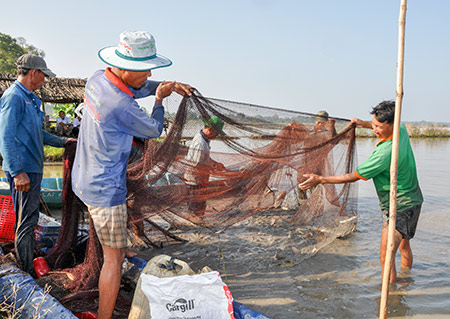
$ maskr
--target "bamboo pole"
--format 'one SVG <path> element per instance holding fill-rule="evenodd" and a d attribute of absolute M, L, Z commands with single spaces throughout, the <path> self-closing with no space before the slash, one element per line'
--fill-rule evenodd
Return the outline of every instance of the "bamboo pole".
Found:
<path fill-rule="evenodd" d="M 394 246 L 394 238 L 396 222 L 396 211 L 398 163 L 399 141 L 400 124 L 403 92 L 403 80 L 404 58 L 405 28 L 407 0 L 401 0 L 400 12 L 399 17 L 398 50 L 397 69 L 395 113 L 394 124 L 392 150 L 390 172 L 390 198 L 389 221 L 388 237 L 387 248 L 382 281 L 382 291 L 380 305 L 380 312 L 379 319 L 387 319 L 387 303 L 389 291 L 389 282 L 392 263 L 396 261 L 393 254 Z"/>

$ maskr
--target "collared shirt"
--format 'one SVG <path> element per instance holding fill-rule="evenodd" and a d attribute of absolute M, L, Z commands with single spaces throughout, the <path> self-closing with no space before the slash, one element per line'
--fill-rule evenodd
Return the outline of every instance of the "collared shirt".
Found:
<path fill-rule="evenodd" d="M 73 121 L 73 127 L 79 127 L 81 123 L 81 122 L 76 116 Z"/>
<path fill-rule="evenodd" d="M 408 134 L 405 126 L 402 122 L 400 129 L 398 166 L 397 189 L 397 211 L 402 212 L 420 204 L 423 202 L 423 197 L 419 186 L 415 161 Z M 356 169 L 356 175 L 361 179 L 367 180 L 372 178 L 379 198 L 381 210 L 389 210 L 390 194 L 390 170 L 392 146 L 392 137 L 380 140 L 377 145 L 371 156 Z"/>
<path fill-rule="evenodd" d="M 82 125 L 80 127 L 76 154 L 72 172 L 72 188 L 76 195 L 84 202 L 92 206 L 109 207 L 126 203 L 126 174 L 127 164 L 132 144 L 133 136 L 144 138 L 152 138 L 160 136 L 163 130 L 164 112 L 164 107 L 160 103 L 154 106 L 151 118 L 141 109 L 135 99 L 155 94 L 156 89 L 160 82 L 148 81 L 139 89 L 128 87 L 108 69 L 97 71 L 86 83 Z"/>
<path fill-rule="evenodd" d="M 59 115 L 56 121 L 57 123 L 57 127 L 58 125 L 59 127 L 60 123 L 67 124 L 65 125 L 70 124 L 71 124 L 71 122 L 70 120 L 66 115 L 63 120 Z"/>
<path fill-rule="evenodd" d="M 24 86 L 19 81 L 15 81 L 11 87 L 6 90 L 0 100 L 0 149 L 3 159 L 3 170 L 9 172 L 11 176 L 15 176 L 23 172 L 32 173 L 43 173 L 43 167 L 44 157 L 43 144 L 58 147 L 63 147 L 66 139 L 55 136 L 42 129 L 42 126 L 44 114 L 41 110 L 41 101 L 38 96 L 31 92 Z"/>

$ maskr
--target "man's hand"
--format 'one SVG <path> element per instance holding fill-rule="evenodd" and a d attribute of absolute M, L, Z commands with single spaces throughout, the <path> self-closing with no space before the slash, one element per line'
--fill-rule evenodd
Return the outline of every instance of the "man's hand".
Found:
<path fill-rule="evenodd" d="M 64 146 L 70 145 L 70 144 L 78 142 L 77 141 L 77 139 L 75 138 L 67 138 L 64 144 Z"/>
<path fill-rule="evenodd" d="M 183 96 L 186 94 L 191 97 L 192 93 L 192 91 L 191 93 L 192 87 L 189 85 L 174 81 L 170 81 L 172 82 L 162 82 L 158 87 L 155 94 L 155 98 L 163 100 L 162 99 L 172 94 L 173 91 Z"/>
<path fill-rule="evenodd" d="M 23 172 L 19 174 L 15 176 L 14 175 L 14 179 L 15 189 L 19 191 L 28 192 L 30 188 L 30 181 L 28 175 L 24 172 Z"/>
<path fill-rule="evenodd" d="M 364 121 L 357 118 L 352 118 L 350 124 L 351 124 L 355 123 L 357 128 L 366 128 L 371 129 L 372 127 L 372 122 L 370 121 Z"/>
<path fill-rule="evenodd" d="M 188 84 L 181 83 L 179 82 L 174 82 L 176 83 L 175 86 L 174 91 L 182 96 L 183 96 L 186 94 L 189 96 L 193 95 L 192 94 L 192 87 Z"/>
<path fill-rule="evenodd" d="M 170 82 L 163 82 L 159 84 L 156 90 L 155 97 L 156 100 L 161 100 L 166 97 L 171 95 L 175 87 L 176 83 L 177 82 L 174 81 Z"/>
<path fill-rule="evenodd" d="M 355 123 L 357 127 L 361 127 L 361 120 L 357 118 L 352 118 L 350 123 L 352 124 Z"/>
<path fill-rule="evenodd" d="M 306 190 L 312 188 L 321 183 L 322 178 L 323 177 L 315 174 L 304 174 L 303 176 L 307 178 L 307 180 L 299 184 L 298 187 L 303 190 Z"/>

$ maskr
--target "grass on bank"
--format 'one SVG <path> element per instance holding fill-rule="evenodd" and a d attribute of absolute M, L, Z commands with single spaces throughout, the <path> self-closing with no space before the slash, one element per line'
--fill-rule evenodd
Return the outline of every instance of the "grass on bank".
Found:
<path fill-rule="evenodd" d="M 50 162 L 62 161 L 62 156 L 64 152 L 64 148 L 53 147 L 51 146 L 45 145 L 44 148 L 44 155 L 45 161 Z"/>
<path fill-rule="evenodd" d="M 435 126 L 431 125 L 427 126 L 418 126 L 410 125 L 406 124 L 407 129 L 409 134 L 411 138 L 450 138 L 450 128 L 442 126 Z M 369 138 L 376 137 L 371 129 L 361 128 L 356 128 L 356 137 Z"/>

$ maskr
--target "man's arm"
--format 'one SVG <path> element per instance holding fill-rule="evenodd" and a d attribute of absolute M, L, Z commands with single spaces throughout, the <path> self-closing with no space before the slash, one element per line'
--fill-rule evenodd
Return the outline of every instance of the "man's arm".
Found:
<path fill-rule="evenodd" d="M 49 145 L 55 147 L 64 147 L 64 146 L 66 142 L 67 138 L 59 137 L 51 134 L 43 129 L 42 132 L 43 132 L 44 144 L 45 145 Z"/>
<path fill-rule="evenodd" d="M 354 123 L 356 124 L 356 127 L 361 128 L 365 128 L 372 129 L 372 122 L 370 121 L 364 121 L 357 118 L 352 118 L 351 120 L 351 124 Z"/>
<path fill-rule="evenodd" d="M 299 184 L 300 189 L 304 190 L 309 189 L 319 184 L 331 184 L 350 183 L 359 180 L 358 176 L 353 172 L 353 173 L 344 174 L 340 175 L 332 176 L 326 176 L 326 177 L 314 174 L 304 174 L 303 176 L 308 178 L 307 180 Z"/>

